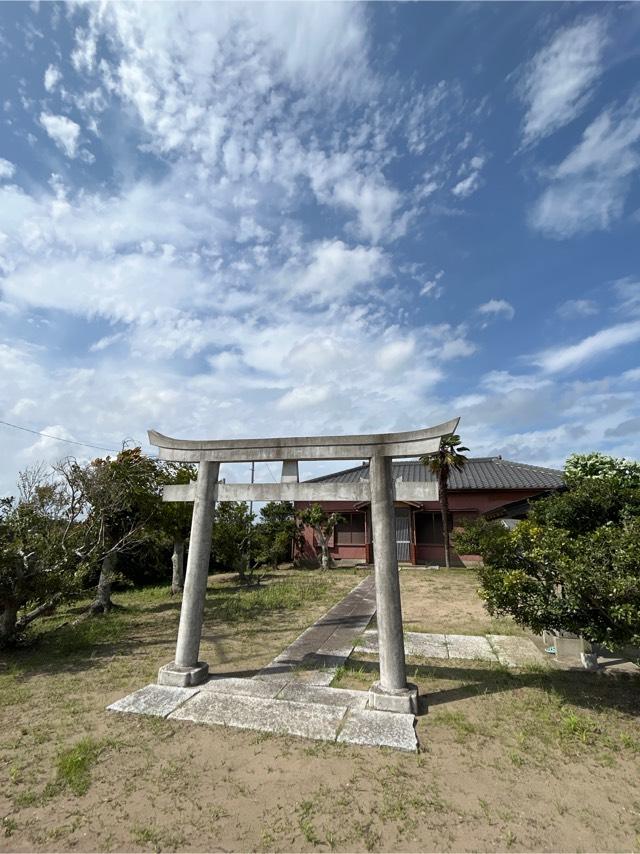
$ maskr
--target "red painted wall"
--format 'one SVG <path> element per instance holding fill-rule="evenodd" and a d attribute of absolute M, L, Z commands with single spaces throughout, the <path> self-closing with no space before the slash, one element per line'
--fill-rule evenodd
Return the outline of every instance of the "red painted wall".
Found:
<path fill-rule="evenodd" d="M 545 490 L 532 489 L 528 490 L 488 490 L 450 491 L 449 496 L 449 508 L 452 515 L 454 528 L 460 526 L 465 518 L 471 518 L 514 501 L 521 500 L 538 494 Z M 334 560 L 339 561 L 370 562 L 372 558 L 369 507 L 363 503 L 337 502 L 321 502 L 328 512 L 343 512 L 363 510 L 366 514 L 366 538 L 368 543 L 364 545 L 340 545 L 332 544 L 330 552 Z M 444 564 L 444 547 L 439 545 L 415 544 L 415 529 L 412 518 L 412 534 L 414 541 L 411 551 L 415 556 L 415 563 L 440 565 Z M 305 543 L 304 552 L 299 557 L 314 560 L 318 558 L 319 552 L 312 529 L 305 529 Z M 467 566 L 479 563 L 481 558 L 477 555 L 458 555 L 452 547 L 451 552 L 452 565 Z M 423 502 L 411 505 L 413 510 L 440 512 L 439 502 Z M 309 502 L 295 502 L 295 508 L 302 509 L 309 506 Z"/>

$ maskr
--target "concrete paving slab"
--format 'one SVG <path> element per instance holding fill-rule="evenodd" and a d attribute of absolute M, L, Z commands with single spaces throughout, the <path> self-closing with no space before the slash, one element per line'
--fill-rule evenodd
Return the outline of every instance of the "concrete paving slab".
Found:
<path fill-rule="evenodd" d="M 432 634 L 412 632 L 405 632 L 404 639 L 405 651 L 406 655 L 423 657 L 428 658 L 448 658 L 449 654 L 445 635 L 441 634 Z"/>
<path fill-rule="evenodd" d="M 392 748 L 416 753 L 418 742 L 415 730 L 415 715 L 392 712 L 353 709 L 348 715 L 337 739 L 339 743 Z"/>
<path fill-rule="evenodd" d="M 119 700 L 107 707 L 109 711 L 151 715 L 161 717 L 166 717 L 183 703 L 199 692 L 200 688 L 181 688 L 151 684 Z"/>
<path fill-rule="evenodd" d="M 409 656 L 416 656 L 432 658 L 448 658 L 449 656 L 445 635 L 416 632 L 405 632 L 404 637 L 405 654 Z M 362 636 L 354 651 L 369 654 L 378 654 L 378 639 L 376 630 L 367 630 Z"/>
<path fill-rule="evenodd" d="M 284 680 L 259 680 L 251 678 L 228 677 L 219 676 L 211 678 L 207 683 L 200 686 L 200 690 L 214 692 L 265 698 L 274 698 L 288 682 Z"/>
<path fill-rule="evenodd" d="M 299 678 L 295 680 L 309 685 L 321 687 L 326 687 L 330 686 L 337 672 L 337 668 L 331 668 L 329 669 L 309 671 L 303 674 L 296 674 Z"/>
<path fill-rule="evenodd" d="M 325 687 L 314 685 L 309 685 L 291 682 L 278 694 L 278 698 L 303 702 L 365 709 L 368 699 L 368 692 L 364 691 Z"/>
<path fill-rule="evenodd" d="M 228 695 L 207 691 L 194 696 L 169 717 L 173 720 L 188 720 L 199 723 L 223 725 L 244 729 L 249 729 L 303 737 L 312 739 L 334 741 L 341 723 L 347 710 L 347 706 L 334 706 L 306 703 L 284 700 L 275 700 L 235 695 Z"/>
<path fill-rule="evenodd" d="M 493 661 L 498 661 L 498 657 L 485 636 L 461 635 L 454 635 L 446 634 L 446 640 L 450 659 L 469 659 Z"/>
<path fill-rule="evenodd" d="M 354 650 L 356 652 L 371 654 L 378 654 L 378 639 L 377 630 L 373 629 L 370 629 L 363 632 L 360 636 Z"/>
<path fill-rule="evenodd" d="M 508 667 L 516 667 L 533 664 L 549 666 L 549 657 L 540 651 L 533 641 L 527 637 L 496 635 L 488 635 L 487 638 L 497 655 L 499 662 Z"/>

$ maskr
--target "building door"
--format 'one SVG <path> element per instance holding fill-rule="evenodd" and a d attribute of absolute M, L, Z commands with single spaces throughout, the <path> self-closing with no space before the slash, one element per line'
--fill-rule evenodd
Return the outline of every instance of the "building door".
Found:
<path fill-rule="evenodd" d="M 409 562 L 410 558 L 410 510 L 407 508 L 395 508 L 395 515 L 396 542 L 397 558 L 399 562 Z"/>

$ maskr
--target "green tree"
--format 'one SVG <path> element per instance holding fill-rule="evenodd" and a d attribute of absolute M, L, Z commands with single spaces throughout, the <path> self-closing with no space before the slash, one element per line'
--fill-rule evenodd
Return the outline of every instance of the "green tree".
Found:
<path fill-rule="evenodd" d="M 162 509 L 159 463 L 143 454 L 140 447 L 122 449 L 116 457 L 99 458 L 77 470 L 77 479 L 89 508 L 84 524 L 88 545 L 88 556 L 99 571 L 96 595 L 90 609 L 91 613 L 107 613 L 113 606 L 111 595 L 118 557 L 139 547 L 152 531 L 157 531 L 160 524 Z"/>
<path fill-rule="evenodd" d="M 519 522 L 511 532 L 498 523 L 477 519 L 455 535 L 456 545 L 462 550 L 483 555 L 483 566 L 478 569 L 482 587 L 481 594 L 490 613 L 510 615 L 520 624 L 537 632 L 544 630 L 568 631 L 609 647 L 640 643 L 640 489 L 622 485 L 617 477 L 570 479 L 574 484 L 565 492 L 538 500 L 533 504 L 529 520 Z"/>
<path fill-rule="evenodd" d="M 260 518 L 255 530 L 256 536 L 256 559 L 259 564 L 267 565 L 277 570 L 278 564 L 290 558 L 291 554 L 292 543 L 297 539 L 299 532 L 294 505 L 288 501 L 273 501 L 264 505 L 260 512 Z"/>
<path fill-rule="evenodd" d="M 321 550 L 321 567 L 326 570 L 331 567 L 333 564 L 329 550 L 329 541 L 336 525 L 343 521 L 343 517 L 337 512 L 327 513 L 319 503 L 315 503 L 307 508 L 299 512 L 298 518 L 302 524 L 310 526 L 313 530 L 317 541 Z"/>
<path fill-rule="evenodd" d="M 84 497 L 73 484 L 73 464 L 67 461 L 54 469 L 37 466 L 19 474 L 20 501 L 9 498 L 0 500 L 0 645 L 12 644 L 22 631 L 37 618 L 52 612 L 57 605 L 79 588 L 83 578 L 84 559 L 86 548 L 82 518 L 85 508 Z M 19 610 L 29 608 L 28 612 L 19 618 Z"/>
<path fill-rule="evenodd" d="M 255 514 L 251 513 L 247 502 L 217 502 L 213 526 L 212 543 L 212 554 L 214 563 L 217 569 L 236 571 L 241 582 L 248 582 L 252 575 L 255 565 L 251 551 L 251 547 L 253 539 Z"/>
<path fill-rule="evenodd" d="M 427 467 L 435 475 L 438 484 L 443 533 L 445 566 L 450 568 L 449 502 L 448 497 L 448 489 L 449 477 L 451 470 L 461 470 L 467 461 L 467 457 L 462 453 L 470 449 L 462 446 L 460 436 L 453 434 L 442 436 L 439 449 L 433 453 L 421 457 L 420 462 Z"/>
<path fill-rule="evenodd" d="M 584 481 L 605 480 L 613 480 L 626 487 L 633 488 L 640 488 L 640 462 L 611 456 L 598 452 L 583 454 L 572 454 L 566 461 L 564 469 L 566 483 L 573 486 Z"/>
<path fill-rule="evenodd" d="M 172 572 L 171 595 L 182 593 L 184 585 L 184 567 L 185 545 L 190 533 L 193 506 L 192 502 L 164 502 L 161 507 L 159 518 L 159 525 L 171 544 L 172 554 Z M 198 476 L 195 465 L 177 463 L 163 463 L 159 476 L 163 484 L 188 484 Z"/>

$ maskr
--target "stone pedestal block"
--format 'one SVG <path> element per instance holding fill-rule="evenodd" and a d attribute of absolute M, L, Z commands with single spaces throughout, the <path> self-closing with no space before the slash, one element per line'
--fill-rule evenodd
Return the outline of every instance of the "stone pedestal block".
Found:
<path fill-rule="evenodd" d="M 195 666 L 191 667 L 177 665 L 174 661 L 161 667 L 158 674 L 158 684 L 161 685 L 177 687 L 190 687 L 202 684 L 203 682 L 207 681 L 209 674 L 209 668 L 207 663 L 203 662 L 197 662 Z"/>
<path fill-rule="evenodd" d="M 402 713 L 408 713 L 417 714 L 418 710 L 418 690 L 417 686 L 407 682 L 407 687 L 402 689 L 384 689 L 379 681 L 373 685 L 369 691 L 369 697 L 368 708 L 375 710 Z"/>

